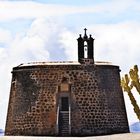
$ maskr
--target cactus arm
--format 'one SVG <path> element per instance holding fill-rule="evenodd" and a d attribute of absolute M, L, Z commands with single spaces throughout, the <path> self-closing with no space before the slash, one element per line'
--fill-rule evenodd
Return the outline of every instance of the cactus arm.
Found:
<path fill-rule="evenodd" d="M 137 103 L 137 102 L 134 97 L 132 91 L 131 93 L 131 88 L 132 90 L 133 86 L 131 83 L 129 86 L 130 79 L 128 75 L 126 73 L 125 77 L 122 77 L 121 81 L 121 85 L 124 91 L 127 92 L 130 99 L 132 106 L 133 104 L 133 109 L 136 114 L 138 119 L 140 120 L 140 109 Z"/>
<path fill-rule="evenodd" d="M 140 120 L 140 109 L 134 97 L 132 92 L 130 92 L 132 91 L 128 92 L 128 95 L 130 99 L 132 106 L 133 104 L 133 109 L 136 114 L 138 119 Z"/>
<path fill-rule="evenodd" d="M 135 87 L 139 94 L 140 94 L 140 79 L 138 73 L 138 67 L 136 64 L 133 69 L 130 69 L 129 74 L 132 81 L 131 80 L 131 85 L 133 85 Z"/>

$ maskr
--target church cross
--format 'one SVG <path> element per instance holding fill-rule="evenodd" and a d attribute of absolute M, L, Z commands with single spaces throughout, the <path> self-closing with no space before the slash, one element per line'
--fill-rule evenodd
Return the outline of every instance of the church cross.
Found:
<path fill-rule="evenodd" d="M 87 29 L 85 27 L 84 31 L 85 29 L 85 36 L 86 34 Z"/>

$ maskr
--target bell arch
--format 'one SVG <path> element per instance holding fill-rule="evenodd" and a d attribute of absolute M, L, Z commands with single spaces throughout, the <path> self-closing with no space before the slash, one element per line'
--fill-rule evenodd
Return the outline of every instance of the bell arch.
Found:
<path fill-rule="evenodd" d="M 82 62 L 82 60 L 85 59 L 91 59 L 92 61 L 90 62 L 94 62 L 94 40 L 90 34 L 89 38 L 86 33 L 87 29 L 86 28 L 84 29 L 85 31 L 83 38 L 80 33 L 80 35 L 78 39 L 77 38 L 78 44 L 78 60 L 81 64 Z"/>

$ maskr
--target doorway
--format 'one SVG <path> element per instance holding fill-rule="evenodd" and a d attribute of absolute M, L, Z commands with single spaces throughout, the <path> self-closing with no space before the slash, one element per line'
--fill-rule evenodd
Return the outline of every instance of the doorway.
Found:
<path fill-rule="evenodd" d="M 59 87 L 58 88 L 59 90 L 57 98 L 57 119 L 56 123 L 57 122 L 56 126 L 57 130 L 57 134 L 60 136 L 69 136 L 71 133 L 71 108 L 70 101 L 71 103 L 70 96 L 71 98 L 70 93 L 70 86 L 67 80 L 67 78 L 63 78 L 63 80 Z"/>
<path fill-rule="evenodd" d="M 69 111 L 69 98 L 67 97 L 61 97 L 61 111 Z"/>

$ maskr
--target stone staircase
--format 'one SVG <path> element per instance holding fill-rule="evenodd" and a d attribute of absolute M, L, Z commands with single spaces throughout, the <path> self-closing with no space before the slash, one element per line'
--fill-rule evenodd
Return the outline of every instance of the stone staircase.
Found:
<path fill-rule="evenodd" d="M 69 111 L 60 111 L 59 125 L 59 135 L 62 136 L 69 136 Z"/>

